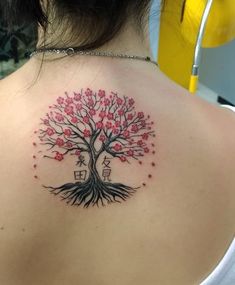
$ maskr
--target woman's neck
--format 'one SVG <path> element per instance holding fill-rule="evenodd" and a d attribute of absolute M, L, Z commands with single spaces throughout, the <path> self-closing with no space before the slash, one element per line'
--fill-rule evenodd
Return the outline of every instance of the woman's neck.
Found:
<path fill-rule="evenodd" d="M 81 55 L 68 56 L 61 58 L 60 54 L 36 54 L 25 66 L 21 71 L 26 75 L 23 76 L 25 83 L 24 85 L 35 86 L 33 87 L 45 85 L 49 89 L 54 89 L 58 88 L 58 84 L 61 85 L 67 84 L 71 86 L 75 85 L 81 81 L 87 82 L 100 76 L 105 78 L 111 83 L 120 79 L 125 78 L 131 74 L 141 73 L 142 78 L 147 78 L 153 74 L 156 75 L 157 68 L 153 63 L 136 60 L 94 56 L 79 56 Z M 150 48 L 148 36 L 148 33 L 145 34 L 144 38 L 139 35 L 131 25 L 129 25 L 116 37 L 108 43 L 93 51 L 112 52 L 116 54 L 121 54 L 136 55 L 145 57 L 149 57 L 154 61 Z M 41 36 L 39 39 L 39 45 L 42 39 Z M 76 46 L 76 44 L 70 46 Z M 67 48 L 68 46 L 63 47 Z"/>
<path fill-rule="evenodd" d="M 125 27 L 115 38 L 106 43 L 102 46 L 91 51 L 96 51 L 111 52 L 117 54 L 123 54 L 134 55 L 153 58 L 149 42 L 149 38 L 148 31 L 140 34 L 131 23 L 127 23 Z M 48 30 L 46 37 L 40 29 L 39 32 L 39 40 L 37 46 L 39 48 L 44 46 L 44 42 L 47 47 L 53 46 L 61 48 L 76 47 L 80 45 L 79 42 L 82 42 L 82 40 L 68 44 L 69 41 L 65 39 L 61 40 L 59 44 L 57 38 L 59 38 L 58 32 L 50 26 Z M 54 55 L 51 56 L 54 57 Z"/>

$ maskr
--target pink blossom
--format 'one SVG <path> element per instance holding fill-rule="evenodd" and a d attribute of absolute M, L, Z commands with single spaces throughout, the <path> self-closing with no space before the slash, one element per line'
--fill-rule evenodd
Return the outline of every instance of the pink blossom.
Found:
<path fill-rule="evenodd" d="M 74 100 L 76 101 L 80 101 L 81 99 L 81 94 L 75 93 L 74 94 Z"/>
<path fill-rule="evenodd" d="M 81 155 L 81 151 L 80 150 L 76 150 L 75 154 L 76 156 L 80 156 Z"/>
<path fill-rule="evenodd" d="M 102 119 L 106 117 L 106 112 L 105 111 L 101 111 L 99 114 L 99 117 L 103 118 Z"/>
<path fill-rule="evenodd" d="M 105 96 L 105 91 L 103 90 L 99 90 L 98 95 L 100 98 L 106 97 Z"/>
<path fill-rule="evenodd" d="M 116 121 L 115 124 L 116 127 L 120 127 L 121 126 L 121 122 L 120 121 Z"/>
<path fill-rule="evenodd" d="M 85 95 L 89 97 L 90 96 L 92 96 L 92 90 L 89 88 L 87 88 L 86 92 L 85 90 Z"/>
<path fill-rule="evenodd" d="M 69 137 L 69 135 L 70 137 L 72 133 L 71 129 L 65 129 L 64 131 L 64 135 Z"/>
<path fill-rule="evenodd" d="M 128 138 L 130 136 L 130 132 L 127 130 L 123 132 L 123 136 L 126 138 Z"/>
<path fill-rule="evenodd" d="M 130 106 L 134 105 L 135 101 L 131 98 L 130 100 L 129 98 L 129 104 Z"/>
<path fill-rule="evenodd" d="M 100 121 L 96 123 L 96 128 L 98 129 L 102 129 L 103 127 L 103 123 Z"/>
<path fill-rule="evenodd" d="M 83 122 L 86 122 L 84 123 L 89 124 L 90 120 L 88 116 L 86 116 L 83 118 Z"/>
<path fill-rule="evenodd" d="M 74 113 L 73 106 L 69 105 L 67 105 L 64 110 L 67 115 L 73 115 Z"/>
<path fill-rule="evenodd" d="M 119 134 L 120 130 L 119 132 L 119 129 L 116 128 L 114 127 L 113 126 L 112 132 L 115 134 Z"/>
<path fill-rule="evenodd" d="M 73 103 L 73 99 L 70 97 L 68 97 L 65 101 L 68 105 Z"/>
<path fill-rule="evenodd" d="M 140 146 L 144 145 L 143 144 L 143 142 L 144 141 L 141 140 L 137 141 L 137 145 Z"/>
<path fill-rule="evenodd" d="M 133 118 L 133 114 L 128 114 L 127 119 L 128 120 L 132 120 Z"/>
<path fill-rule="evenodd" d="M 61 105 L 62 104 L 64 103 L 64 98 L 60 97 L 57 99 L 57 103 Z"/>
<path fill-rule="evenodd" d="M 92 136 L 91 135 L 91 131 L 87 129 L 86 128 L 83 132 L 85 138 L 88 137 Z"/>
<path fill-rule="evenodd" d="M 76 109 L 79 111 L 81 111 L 83 108 L 82 104 L 76 104 Z"/>
<path fill-rule="evenodd" d="M 100 135 L 99 140 L 103 142 L 107 141 L 106 140 L 106 136 L 104 135 Z"/>
<path fill-rule="evenodd" d="M 73 144 L 71 142 L 67 142 L 66 145 L 66 147 L 71 148 L 73 147 Z"/>
<path fill-rule="evenodd" d="M 142 136 L 143 141 L 144 140 L 148 140 L 149 136 L 147 133 L 144 133 Z"/>
<path fill-rule="evenodd" d="M 122 149 L 122 145 L 117 143 L 116 143 L 113 148 L 115 151 L 121 151 Z"/>
<path fill-rule="evenodd" d="M 128 122 L 126 121 L 124 121 L 123 124 L 124 127 L 127 127 L 128 126 Z"/>
<path fill-rule="evenodd" d="M 96 111 L 93 109 L 92 108 L 89 112 L 90 115 L 92 116 L 96 115 Z"/>
<path fill-rule="evenodd" d="M 57 145 L 60 147 L 64 146 L 64 140 L 60 138 L 57 138 L 56 142 L 56 146 Z"/>
<path fill-rule="evenodd" d="M 48 136 L 51 136 L 55 134 L 55 133 L 54 129 L 50 128 L 47 128 L 46 132 Z"/>
<path fill-rule="evenodd" d="M 64 116 L 61 114 L 56 114 L 55 119 L 60 122 L 64 121 Z"/>
<path fill-rule="evenodd" d="M 56 159 L 54 160 L 62 161 L 64 158 L 63 154 L 62 154 L 58 152 L 56 152 L 56 154 L 54 158 Z"/>
<path fill-rule="evenodd" d="M 110 104 L 110 100 L 109 99 L 105 99 L 104 101 L 104 105 L 107 106 L 111 105 Z"/>
<path fill-rule="evenodd" d="M 146 122 L 145 121 L 141 121 L 141 125 L 142 127 L 146 127 Z"/>
<path fill-rule="evenodd" d="M 78 119 L 76 117 L 72 117 L 71 122 L 75 124 L 78 123 Z"/>
<path fill-rule="evenodd" d="M 118 115 L 120 115 L 120 116 L 124 115 L 124 110 L 122 109 L 118 111 Z"/>
<path fill-rule="evenodd" d="M 113 119 L 114 115 L 114 114 L 109 112 L 107 116 L 108 119 L 111 120 Z"/>
<path fill-rule="evenodd" d="M 112 127 L 112 123 L 110 122 L 106 122 L 106 125 L 105 125 L 107 129 L 111 129 Z"/>
<path fill-rule="evenodd" d="M 128 150 L 127 155 L 129 156 L 133 156 L 134 155 L 134 151 L 132 150 Z"/>
<path fill-rule="evenodd" d="M 131 130 L 132 131 L 135 133 L 137 133 L 139 129 L 137 124 L 133 124 L 135 125 L 132 125 Z"/>
<path fill-rule="evenodd" d="M 119 98 L 117 98 L 117 101 L 116 101 L 118 105 L 122 105 L 123 103 L 123 99 Z"/>
<path fill-rule="evenodd" d="M 42 121 L 44 122 L 43 123 L 47 126 L 49 125 L 49 121 L 50 120 L 46 119 Z"/>
<path fill-rule="evenodd" d="M 144 148 L 144 152 L 147 153 L 149 153 L 150 149 L 149 151 L 149 148 Z"/>
<path fill-rule="evenodd" d="M 89 99 L 88 102 L 88 106 L 94 106 L 94 100 L 93 99 Z"/>
<path fill-rule="evenodd" d="M 120 158 L 121 162 L 126 162 L 127 160 L 125 156 L 121 156 Z"/>
<path fill-rule="evenodd" d="M 142 118 L 144 118 L 144 113 L 142 112 L 138 112 L 137 117 L 141 119 Z"/>

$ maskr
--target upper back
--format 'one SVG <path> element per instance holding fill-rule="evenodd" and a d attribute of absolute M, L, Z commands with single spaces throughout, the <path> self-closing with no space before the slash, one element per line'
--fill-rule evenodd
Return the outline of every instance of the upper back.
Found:
<path fill-rule="evenodd" d="M 19 91 L 24 76 L 28 73 L 24 70 L 3 81 L 0 86 L 1 111 L 0 116 L 0 180 L 1 184 L 0 199 L 0 252 L 0 273 L 2 284 L 143 284 L 196 284 L 206 277 L 220 259 L 233 238 L 235 203 L 234 184 L 235 136 L 232 132 L 235 120 L 232 112 L 209 104 L 198 98 L 191 98 L 161 75 L 157 78 L 151 73 L 144 77 L 141 72 L 134 75 L 127 72 L 122 75 L 102 72 L 96 77 L 81 71 L 77 73 L 77 78 L 63 82 L 59 79 Z"/>

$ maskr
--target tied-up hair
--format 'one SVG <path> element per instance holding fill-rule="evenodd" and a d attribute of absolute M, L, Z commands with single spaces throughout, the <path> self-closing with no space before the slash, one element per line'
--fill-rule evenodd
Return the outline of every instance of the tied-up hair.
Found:
<path fill-rule="evenodd" d="M 11 31 L 15 25 L 32 24 L 43 28 L 45 38 L 52 33 L 51 26 L 57 33 L 57 39 L 53 38 L 53 42 L 46 44 L 49 46 L 56 46 L 60 45 L 64 47 L 66 44 L 75 43 L 77 39 L 81 39 L 79 46 L 81 50 L 86 50 L 98 48 L 112 39 L 123 29 L 127 21 L 133 20 L 138 32 L 141 35 L 147 23 L 146 15 L 149 13 L 152 0 L 0 0 L 0 10 L 3 20 L 9 31 Z M 46 41 L 45 39 L 44 46 Z"/>

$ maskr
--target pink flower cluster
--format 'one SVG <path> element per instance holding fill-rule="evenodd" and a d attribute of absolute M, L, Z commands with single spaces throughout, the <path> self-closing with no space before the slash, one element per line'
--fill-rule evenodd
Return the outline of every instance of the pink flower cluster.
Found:
<path fill-rule="evenodd" d="M 152 132 L 149 120 L 149 116 L 145 117 L 144 111 L 135 112 L 135 102 L 133 98 L 124 97 L 119 97 L 117 94 L 112 92 L 109 94 L 104 90 L 100 89 L 95 93 L 89 87 L 85 90 L 80 92 L 74 92 L 72 96 L 65 92 L 65 97 L 58 97 L 57 104 L 50 106 L 50 115 L 47 113 L 47 118 L 42 121 L 45 127 L 44 132 L 44 136 L 51 140 L 55 140 L 55 146 L 62 148 L 72 148 L 77 145 L 74 141 L 77 132 L 80 136 L 77 137 L 78 143 L 81 142 L 81 136 L 88 141 L 91 137 L 99 131 L 97 138 L 101 143 L 111 147 L 113 152 L 115 152 L 122 162 L 126 162 L 129 157 L 134 157 L 138 155 L 151 152 L 147 144 Z M 64 160 L 64 154 L 57 152 L 54 158 L 59 161 Z M 75 153 L 78 157 L 82 151 L 78 150 Z M 111 144 L 111 139 L 114 139 Z M 117 138 L 121 140 L 114 140 Z"/>
<path fill-rule="evenodd" d="M 54 160 L 61 161 L 64 159 L 64 155 L 62 153 L 58 152 L 56 152 L 56 154 L 54 158 L 56 159 Z"/>

